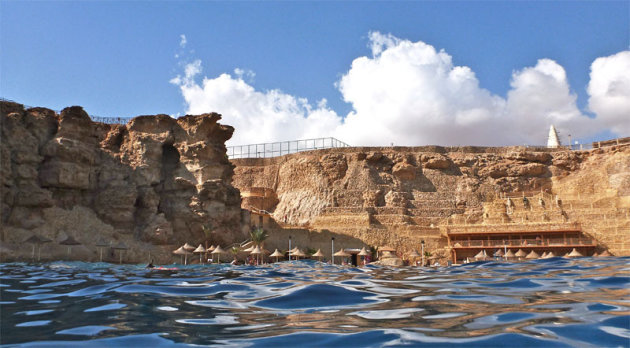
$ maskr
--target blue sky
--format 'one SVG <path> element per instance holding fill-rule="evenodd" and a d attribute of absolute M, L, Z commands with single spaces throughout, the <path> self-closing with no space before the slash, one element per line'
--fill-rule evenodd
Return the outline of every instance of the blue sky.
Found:
<path fill-rule="evenodd" d="M 242 78 L 247 84 L 260 93 L 277 90 L 289 96 L 308 99 L 313 108 L 325 97 L 329 109 L 342 119 L 359 108 L 357 98 L 346 103 L 338 85 L 357 57 L 372 57 L 370 33 L 376 32 L 414 43 L 423 42 L 447 53 L 455 66 L 467 66 L 473 71 L 480 87 L 501 98 L 507 98 L 515 72 L 537 65 L 538 59 L 549 58 L 565 69 L 570 93 L 577 95 L 576 106 L 583 114 L 592 117 L 587 90 L 591 65 L 597 57 L 607 57 L 630 49 L 630 6 L 628 1 L 528 2 L 489 1 L 473 2 L 308 2 L 304 1 L 244 2 L 198 1 L 194 2 L 98 1 L 39 2 L 1 1 L 0 6 L 0 96 L 26 104 L 58 109 L 71 105 L 81 105 L 91 114 L 105 116 L 128 116 L 163 113 L 175 115 L 197 110 L 194 100 L 186 99 L 182 87 L 168 81 L 182 73 L 185 65 L 199 59 L 203 70 L 193 78 L 199 86 L 203 77 L 213 79 L 225 73 L 236 79 L 234 68 L 255 72 L 254 78 Z M 270 131 L 266 138 L 244 137 L 238 140 L 285 140 L 292 135 Z M 609 128 L 603 127 L 594 133 L 583 132 L 584 139 L 616 135 Z M 186 38 L 186 47 L 179 46 L 182 33 Z M 366 136 L 361 143 L 376 143 Z M 416 142 L 440 140 L 427 137 Z M 410 113 L 399 117 L 414 117 Z"/>

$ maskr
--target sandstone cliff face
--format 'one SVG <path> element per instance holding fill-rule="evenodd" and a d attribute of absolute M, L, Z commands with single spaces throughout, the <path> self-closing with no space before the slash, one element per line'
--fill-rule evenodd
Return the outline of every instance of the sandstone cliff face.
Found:
<path fill-rule="evenodd" d="M 214 113 L 174 119 L 166 115 L 142 116 L 132 119 L 125 125 L 96 123 L 79 107 L 68 107 L 59 114 L 44 108 L 25 109 L 17 103 L 1 102 L 0 107 L 1 134 L 0 151 L 1 214 L 3 247 L 2 259 L 12 259 L 21 254 L 18 250 L 31 248 L 20 243 L 34 232 L 57 241 L 71 235 L 84 244 L 76 249 L 83 260 L 96 258 L 94 243 L 99 239 L 112 242 L 123 241 L 133 250 L 126 261 L 145 261 L 147 250 L 165 262 L 169 261 L 171 245 L 186 241 L 199 242 L 207 238 L 201 229 L 205 225 L 212 228 L 214 240 L 227 242 L 240 237 L 240 196 L 238 190 L 231 186 L 233 167 L 227 159 L 224 143 L 231 137 L 234 128 L 219 124 L 220 115 Z M 55 253 L 56 242 L 45 246 Z"/>
<path fill-rule="evenodd" d="M 614 219 L 619 237 L 606 244 L 610 231 L 585 228 L 585 232 L 595 236 L 616 254 L 630 254 L 628 215 L 630 204 L 630 145 L 623 145 L 588 151 L 565 151 L 542 149 L 535 151 L 522 147 L 488 148 L 463 147 L 459 148 L 426 147 L 406 148 L 346 148 L 314 151 L 266 159 L 244 159 L 232 160 L 235 165 L 234 185 L 246 194 L 255 190 L 268 192 L 264 210 L 270 211 L 283 228 L 301 227 L 313 230 L 323 230 L 353 237 L 368 245 L 389 245 L 401 250 L 419 249 L 422 239 L 434 253 L 447 255 L 445 233 L 439 228 L 451 224 L 518 223 L 505 214 L 504 200 L 505 194 L 519 195 L 523 193 L 530 195 L 543 192 L 547 198 L 557 195 L 569 201 L 575 194 L 576 206 L 594 200 L 605 200 L 614 212 L 609 212 L 609 220 Z M 582 212 L 567 209 L 556 212 L 558 221 L 575 221 L 589 225 Z M 496 201 L 503 210 L 500 214 L 488 214 L 488 205 Z M 261 204 L 261 198 L 242 201 L 244 208 L 256 207 Z M 552 222 L 547 212 L 529 212 L 529 218 L 538 219 L 537 213 L 547 217 L 545 221 Z"/>

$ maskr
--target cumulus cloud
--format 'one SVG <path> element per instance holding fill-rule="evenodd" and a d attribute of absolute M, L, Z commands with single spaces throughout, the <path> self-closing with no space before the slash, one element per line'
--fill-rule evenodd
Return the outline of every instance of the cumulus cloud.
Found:
<path fill-rule="evenodd" d="M 505 121 L 514 137 L 518 137 L 519 143 L 530 143 L 541 137 L 541 131 L 549 128 L 552 123 L 560 133 L 561 137 L 565 137 L 570 134 L 577 138 L 589 135 L 598 126 L 596 121 L 585 116 L 578 108 L 576 104 L 577 96 L 571 92 L 564 68 L 551 59 L 540 59 L 534 67 L 525 68 L 520 71 L 513 73 L 511 84 L 512 89 L 508 92 Z"/>
<path fill-rule="evenodd" d="M 180 37 L 180 42 L 179 44 L 181 48 L 185 48 L 187 43 L 187 39 L 185 35 L 183 34 L 181 34 Z"/>
<path fill-rule="evenodd" d="M 234 76 L 227 74 L 223 74 L 215 78 L 204 78 L 201 84 L 194 83 L 193 77 L 201 71 L 197 61 L 186 66 L 186 73 L 171 80 L 171 83 L 178 85 L 188 106 L 187 114 L 196 114 L 214 111 L 222 114 L 224 123 L 234 126 L 236 130 L 229 144 L 247 144 L 308 138 L 319 137 L 323 135 L 330 136 L 330 130 L 335 129 L 341 124 L 341 118 L 333 111 L 329 109 L 324 100 L 313 106 L 305 98 L 297 98 L 278 90 L 272 90 L 263 92 L 257 91 L 243 79 L 244 72 L 237 70 Z"/>
<path fill-rule="evenodd" d="M 563 135 L 572 134 L 575 138 L 599 132 L 600 119 L 587 118 L 576 106 L 576 95 L 571 92 L 565 70 L 551 59 L 540 59 L 535 66 L 513 72 L 510 89 L 505 98 L 493 94 L 481 87 L 476 75 L 469 67 L 455 66 L 447 53 L 421 41 L 415 42 L 372 31 L 369 36 L 371 55 L 355 58 L 349 69 L 336 84 L 344 100 L 352 105 L 352 111 L 346 116 L 339 115 L 328 107 L 324 99 L 313 103 L 277 90 L 259 91 L 252 86 L 253 72 L 237 68 L 233 75 L 225 74 L 212 78 L 204 77 L 200 83 L 195 82 L 202 69 L 200 60 L 185 65 L 184 74 L 170 81 L 179 87 L 186 103 L 188 113 L 218 112 L 224 115 L 223 122 L 237 128 L 230 144 L 245 144 L 317 137 L 333 136 L 353 145 L 422 145 L 426 144 L 459 145 L 545 144 L 548 126 L 554 124 Z M 607 113 L 601 118 L 617 124 L 623 113 L 614 108 L 606 108 L 609 99 L 620 98 L 621 105 L 628 105 L 628 76 L 618 72 L 629 63 L 627 56 L 593 63 L 591 76 L 599 76 L 598 84 L 588 87 L 591 97 L 590 108 L 598 114 Z"/>
<path fill-rule="evenodd" d="M 624 51 L 610 56 L 597 58 L 591 65 L 590 81 L 587 90 L 589 97 L 589 109 L 595 113 L 600 120 L 614 132 L 621 136 L 630 136 L 630 51 Z"/>
<path fill-rule="evenodd" d="M 372 57 L 361 57 L 354 60 L 349 71 L 341 78 L 338 87 L 345 101 L 351 103 L 353 110 L 345 119 L 345 123 L 338 131 L 341 137 L 354 144 L 388 144 L 392 142 L 398 145 L 441 144 L 475 144 L 481 139 L 491 139 L 494 144 L 509 140 L 501 134 L 488 138 L 494 133 L 488 128 L 501 112 L 504 106 L 504 101 L 481 88 L 473 71 L 466 67 L 453 66 L 451 56 L 423 42 L 413 42 L 378 33 L 370 33 Z"/>

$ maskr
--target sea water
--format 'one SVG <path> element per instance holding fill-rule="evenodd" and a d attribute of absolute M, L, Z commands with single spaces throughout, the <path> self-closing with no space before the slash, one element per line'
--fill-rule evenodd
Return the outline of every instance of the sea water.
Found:
<path fill-rule="evenodd" d="M 0 342 L 5 346 L 103 346 L 166 347 L 191 345 L 305 347 L 353 346 L 370 347 L 389 346 L 474 347 L 630 347 L 630 258 L 553 258 L 519 263 L 485 262 L 442 268 L 393 268 L 372 266 L 352 268 L 309 261 L 282 262 L 258 267 L 218 265 L 169 266 L 172 270 L 148 270 L 142 265 L 116 265 L 103 263 L 57 262 L 40 264 L 10 263 L 0 265 Z"/>

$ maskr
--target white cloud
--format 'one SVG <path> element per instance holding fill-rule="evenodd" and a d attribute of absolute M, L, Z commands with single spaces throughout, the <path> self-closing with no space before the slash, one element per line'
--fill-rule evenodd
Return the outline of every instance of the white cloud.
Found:
<path fill-rule="evenodd" d="M 202 72 L 201 60 L 197 59 L 191 63 L 184 64 L 184 76 L 178 75 L 169 81 L 171 83 L 182 87 L 182 93 L 184 86 L 191 86 L 195 84 L 194 80 L 196 76 Z"/>
<path fill-rule="evenodd" d="M 187 43 L 187 39 L 185 35 L 183 34 L 181 34 L 180 37 L 180 42 L 179 44 L 181 48 L 185 48 Z"/>
<path fill-rule="evenodd" d="M 589 94 L 589 109 L 595 113 L 600 120 L 620 136 L 630 136 L 630 51 L 623 51 L 616 54 L 606 57 L 597 58 L 591 65 L 590 81 L 587 90 Z"/>
<path fill-rule="evenodd" d="M 276 90 L 258 91 L 251 85 L 254 72 L 236 68 L 233 75 L 223 74 L 214 78 L 204 77 L 200 85 L 194 78 L 201 73 L 201 60 L 185 65 L 184 76 L 178 76 L 170 81 L 179 86 L 188 108 L 186 113 L 220 112 L 223 116 L 223 122 L 237 128 L 230 144 L 246 144 L 307 138 L 333 136 L 353 145 L 423 145 L 427 144 L 448 145 L 474 145 L 545 144 L 548 126 L 553 123 L 563 135 L 572 134 L 575 138 L 600 132 L 599 122 L 583 115 L 577 107 L 575 94 L 571 93 L 564 69 L 551 59 L 540 59 L 534 67 L 528 67 L 513 73 L 510 90 L 505 98 L 495 95 L 480 87 L 475 73 L 469 67 L 453 65 L 451 56 L 423 42 L 413 42 L 372 31 L 369 36 L 372 55 L 354 59 L 349 69 L 336 84 L 344 100 L 352 105 L 352 111 L 343 118 L 329 108 L 324 100 L 314 103 Z M 593 64 L 593 75 L 603 76 L 602 85 L 617 87 L 593 87 L 590 107 L 597 113 L 607 112 L 606 119 L 619 123 L 616 109 L 608 110 L 598 106 L 596 99 L 616 98 L 629 88 L 627 74 L 620 78 L 619 69 L 628 62 L 615 62 L 609 73 L 602 72 L 605 63 Z"/>
<path fill-rule="evenodd" d="M 534 67 L 525 68 L 520 71 L 513 73 L 511 84 L 512 89 L 508 92 L 506 114 L 506 121 L 511 133 L 518 139 L 516 143 L 530 143 L 545 135 L 543 131 L 548 129 L 552 123 L 558 130 L 563 141 L 567 142 L 566 138 L 570 133 L 574 139 L 592 134 L 594 127 L 597 127 L 596 121 L 582 114 L 576 104 L 577 95 L 571 93 L 564 68 L 554 61 L 549 59 L 540 59 Z"/>
<path fill-rule="evenodd" d="M 388 144 L 392 142 L 398 145 L 441 144 L 476 144 L 481 139 L 489 139 L 491 143 L 501 143 L 509 139 L 499 134 L 493 138 L 491 130 L 482 126 L 491 123 L 502 110 L 504 101 L 479 87 L 475 74 L 468 67 L 454 67 L 450 55 L 422 42 L 412 42 L 377 33 L 370 33 L 373 57 L 361 57 L 354 60 L 349 71 L 342 77 L 338 85 L 345 101 L 352 104 L 354 110 L 345 118 L 345 124 L 339 129 L 340 137 L 353 144 Z"/>
<path fill-rule="evenodd" d="M 286 94 L 279 90 L 272 90 L 263 92 L 257 91 L 243 80 L 242 75 L 233 76 L 225 73 L 214 79 L 204 78 L 201 85 L 194 83 L 191 78 L 200 71 L 200 66 L 192 63 L 186 66 L 186 77 L 175 77 L 171 82 L 179 86 L 188 106 L 187 114 L 196 114 L 214 111 L 223 114 L 223 123 L 234 126 L 236 130 L 229 144 L 247 144 L 318 137 L 324 135 L 330 136 L 330 130 L 340 126 L 341 118 L 326 106 L 325 100 L 314 107 L 305 98 L 299 98 Z"/>

